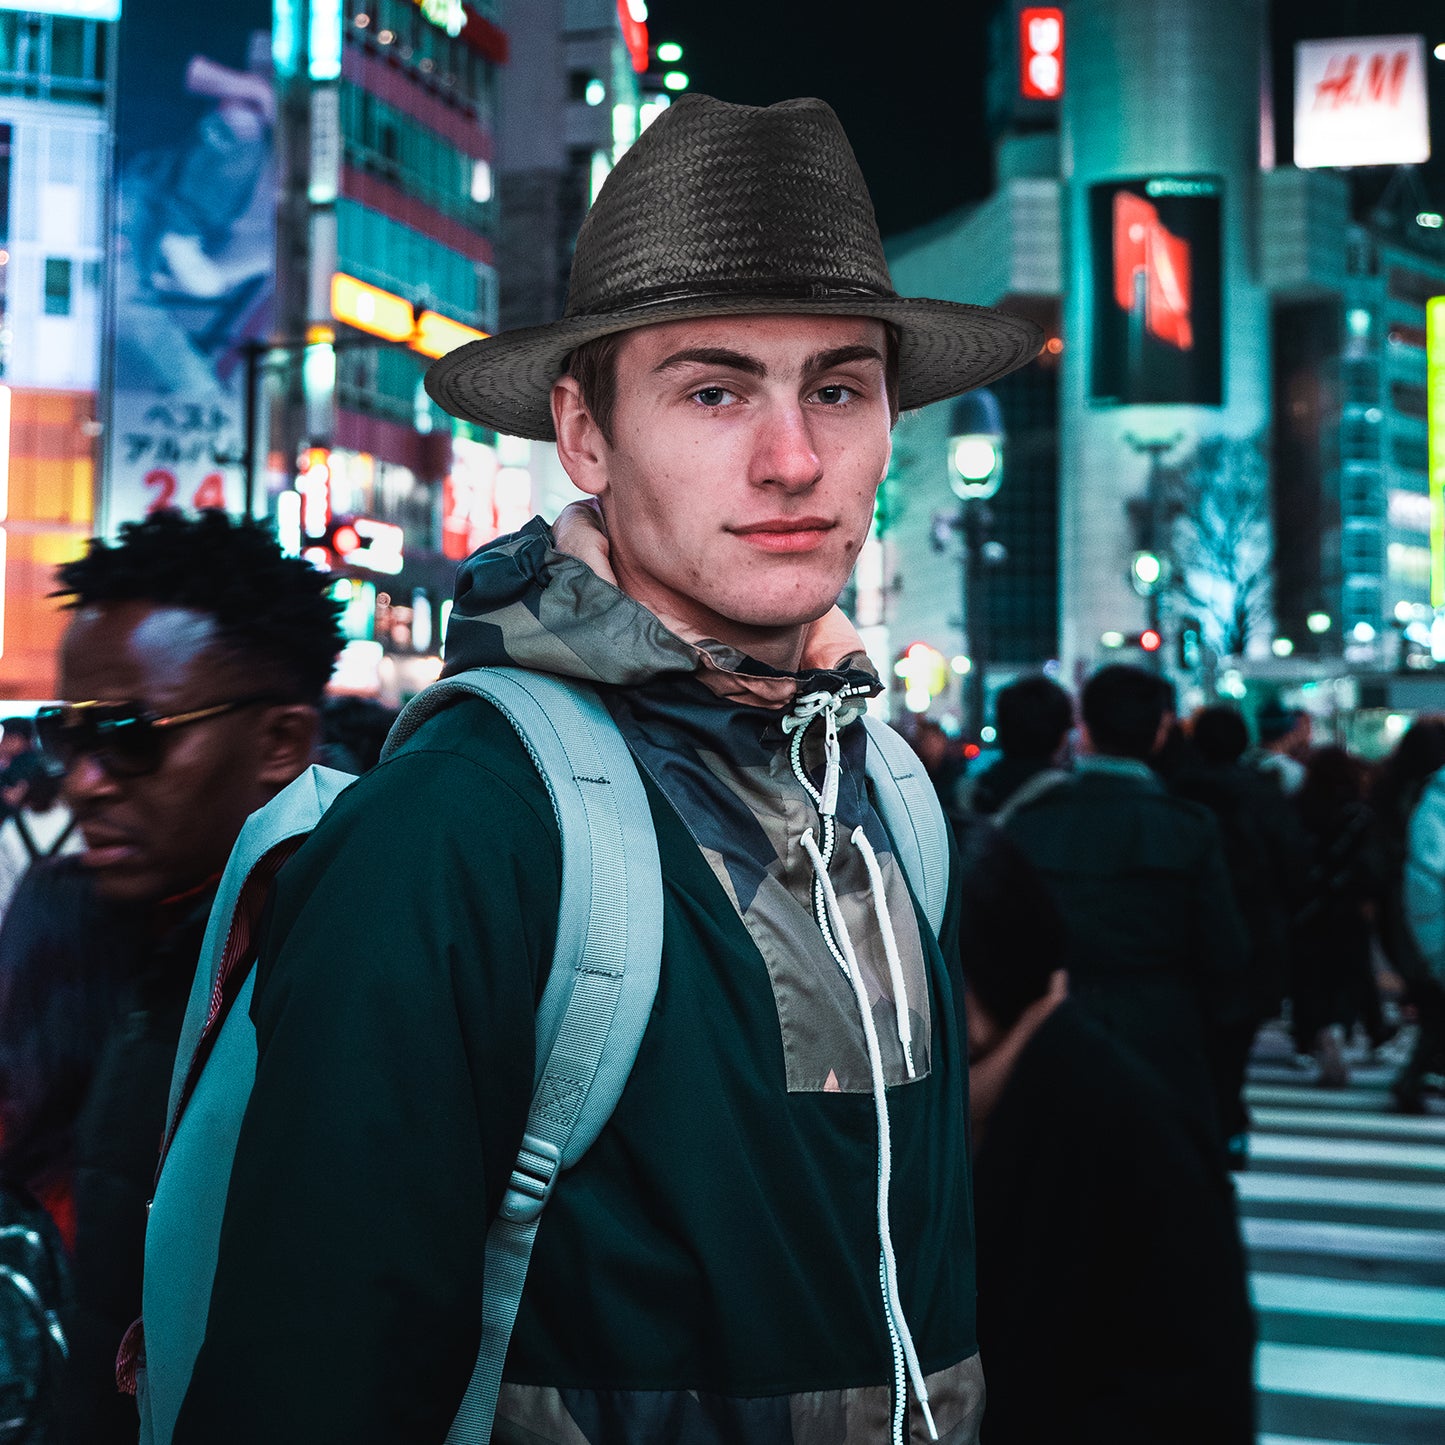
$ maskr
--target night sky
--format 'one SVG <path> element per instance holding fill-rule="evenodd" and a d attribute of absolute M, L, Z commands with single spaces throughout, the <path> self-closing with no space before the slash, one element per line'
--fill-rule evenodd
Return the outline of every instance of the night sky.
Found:
<path fill-rule="evenodd" d="M 696 89 L 737 103 L 764 104 L 801 95 L 819 95 L 838 111 L 868 180 L 885 236 L 908 230 L 987 195 L 992 187 L 992 162 L 986 130 L 983 92 L 993 0 L 830 0 L 808 5 L 790 0 L 648 0 L 653 41 L 676 40 L 686 48 L 682 65 Z M 1445 40 L 1445 0 L 1276 0 L 1271 9 L 1277 152 L 1281 163 L 1290 160 L 1293 42 L 1299 38 L 1424 32 L 1430 46 Z M 1445 63 L 1430 59 L 1434 159 L 1419 175 L 1437 210 L 1445 205 Z M 1379 171 L 1357 175 L 1362 202 L 1376 195 L 1389 173 Z"/>

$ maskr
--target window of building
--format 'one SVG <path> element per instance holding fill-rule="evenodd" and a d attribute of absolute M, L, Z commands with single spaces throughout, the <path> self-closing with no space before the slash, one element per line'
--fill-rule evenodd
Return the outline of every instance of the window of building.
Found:
<path fill-rule="evenodd" d="M 1389 295 L 1393 298 L 1410 302 L 1423 306 L 1425 302 L 1442 291 L 1441 279 L 1416 270 L 1393 266 L 1389 271 L 1388 282 Z"/>
<path fill-rule="evenodd" d="M 1405 415 L 1423 418 L 1428 416 L 1428 395 L 1425 386 L 1395 380 L 1391 385 L 1391 401 L 1394 409 Z"/>
<path fill-rule="evenodd" d="M 0 93 L 35 98 L 82 98 L 100 100 L 104 97 L 106 47 L 102 23 L 68 16 L 22 13 L 8 10 L 0 13 Z"/>
<path fill-rule="evenodd" d="M 48 257 L 45 262 L 44 281 L 44 313 L 51 316 L 66 316 L 71 315 L 73 262 L 68 258 Z"/>

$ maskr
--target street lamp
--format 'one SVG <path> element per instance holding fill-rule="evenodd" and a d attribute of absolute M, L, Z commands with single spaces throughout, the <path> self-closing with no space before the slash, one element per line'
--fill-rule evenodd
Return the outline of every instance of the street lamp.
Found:
<path fill-rule="evenodd" d="M 961 539 L 962 654 L 971 662 L 962 679 L 964 730 L 977 738 L 986 724 L 986 677 L 990 651 L 985 606 L 984 567 L 988 562 L 1000 560 L 1004 549 L 991 538 L 993 516 L 987 502 L 996 495 L 1002 482 L 1004 430 L 1000 405 L 994 393 L 982 388 L 959 397 L 951 409 L 948 439 L 948 474 L 950 487 L 961 505 L 953 524 Z"/>

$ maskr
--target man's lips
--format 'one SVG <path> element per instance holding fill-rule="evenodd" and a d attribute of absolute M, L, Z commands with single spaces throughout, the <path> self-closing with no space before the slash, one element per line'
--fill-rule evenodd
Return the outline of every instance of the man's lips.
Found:
<path fill-rule="evenodd" d="M 816 517 L 770 519 L 729 529 L 736 535 L 762 550 L 787 553 L 809 551 L 820 545 L 835 526 L 835 522 Z"/>
<path fill-rule="evenodd" d="M 87 846 L 81 857 L 81 865 L 91 870 L 117 866 L 131 861 L 139 853 L 136 844 L 124 835 L 98 832 L 81 828 Z"/>

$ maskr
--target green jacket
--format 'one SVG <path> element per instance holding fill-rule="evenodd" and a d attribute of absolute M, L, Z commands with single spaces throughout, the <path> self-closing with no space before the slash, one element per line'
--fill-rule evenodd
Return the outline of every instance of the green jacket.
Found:
<path fill-rule="evenodd" d="M 730 696 L 701 685 L 644 617 L 566 639 L 595 668 L 626 668 L 628 680 L 601 686 L 641 764 L 663 858 L 664 940 L 661 984 L 636 1065 L 614 1116 L 582 1162 L 562 1179 L 541 1226 L 508 1360 L 494 1438 L 500 1442 L 738 1440 L 803 1444 L 888 1438 L 893 1357 L 880 1299 L 874 1099 L 857 1077 L 862 1025 L 838 1011 L 838 965 L 803 927 L 792 825 L 804 823 L 777 715 L 744 684 L 797 682 L 717 652 Z M 393 757 L 345 793 L 279 878 L 262 944 L 254 1003 L 259 1067 L 232 1174 L 207 1333 L 173 1439 L 181 1445 L 345 1439 L 349 1444 L 442 1441 L 466 1384 L 480 1334 L 483 1239 L 511 1169 L 532 1085 L 533 1007 L 549 967 L 559 890 L 559 840 L 545 788 L 510 728 L 486 703 L 463 702 L 430 721 Z M 883 836 L 879 844 L 900 951 L 923 982 L 907 1003 L 918 1077 L 905 1082 L 896 1041 L 887 1060 L 892 1156 L 891 1222 L 901 1292 L 942 1440 L 973 1441 L 983 1393 L 974 1337 L 965 1038 L 953 916 L 941 952 L 911 903 Z M 531 528 L 463 573 L 458 610 L 478 625 L 449 632 L 449 669 L 486 660 L 556 664 L 559 631 L 546 625 L 550 595 L 567 590 L 566 618 L 616 618 L 626 599 L 551 551 L 545 531 Z M 878 835 L 857 767 L 848 767 L 839 815 Z M 861 960 L 874 946 L 861 907 L 851 917 Z M 857 859 L 840 852 L 835 882 L 848 895 Z M 845 756 L 861 760 L 862 726 L 843 729 Z M 892 999 L 877 999 L 875 1018 L 892 1017 Z M 927 1438 L 914 1405 L 911 1438 Z"/>

